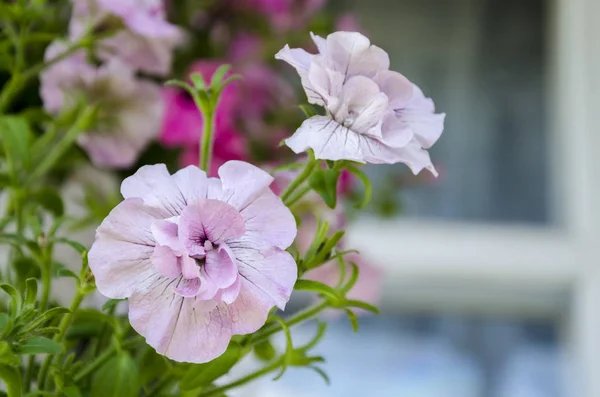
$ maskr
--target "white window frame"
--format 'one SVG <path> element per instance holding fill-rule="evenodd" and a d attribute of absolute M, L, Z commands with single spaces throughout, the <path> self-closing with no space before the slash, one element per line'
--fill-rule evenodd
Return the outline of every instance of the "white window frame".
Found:
<path fill-rule="evenodd" d="M 433 306 L 437 308 L 458 307 L 486 310 L 523 311 L 530 315 L 558 314 L 561 303 L 552 296 L 569 297 L 563 300 L 565 361 L 570 370 L 566 377 L 568 396 L 600 397 L 600 268 L 595 259 L 600 248 L 600 160 L 596 154 L 600 151 L 600 11 L 600 0 L 554 0 L 551 18 L 549 48 L 551 71 L 549 78 L 550 138 L 550 161 L 552 226 L 542 227 L 407 220 L 361 219 L 353 224 L 348 232 L 349 246 L 358 248 L 386 270 L 385 305 L 393 304 L 420 310 Z M 515 289 L 533 292 L 528 295 L 493 293 L 487 299 L 480 295 L 422 293 L 420 286 L 459 286 L 468 283 L 494 292 L 504 285 L 509 292 Z"/>

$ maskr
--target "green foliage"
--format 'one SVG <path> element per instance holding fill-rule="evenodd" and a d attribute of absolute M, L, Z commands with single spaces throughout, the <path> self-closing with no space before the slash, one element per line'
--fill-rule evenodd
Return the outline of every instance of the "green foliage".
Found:
<path fill-rule="evenodd" d="M 139 394 L 140 386 L 140 374 L 137 362 L 127 353 L 123 352 L 105 363 L 93 377 L 90 397 L 104 397 L 108 396 L 117 397 L 131 397 Z"/>
<path fill-rule="evenodd" d="M 208 386 L 214 381 L 228 372 L 239 360 L 242 356 L 242 347 L 237 343 L 232 341 L 223 355 L 208 363 L 191 366 L 181 380 L 179 387 L 184 391 L 192 390 Z"/>

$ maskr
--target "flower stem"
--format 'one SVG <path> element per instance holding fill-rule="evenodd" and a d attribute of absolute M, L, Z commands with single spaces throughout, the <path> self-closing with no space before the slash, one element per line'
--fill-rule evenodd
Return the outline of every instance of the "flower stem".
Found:
<path fill-rule="evenodd" d="M 202 106 L 200 110 L 203 116 L 203 129 L 202 138 L 200 144 L 200 168 L 208 173 L 211 159 L 213 142 L 213 136 L 215 123 L 216 105 L 215 108 L 209 106 Z"/>
<path fill-rule="evenodd" d="M 69 309 L 70 311 L 62 320 L 59 327 L 59 333 L 54 337 L 54 341 L 59 343 L 63 340 L 70 325 L 73 319 L 75 313 L 78 309 L 80 305 L 86 294 L 79 287 L 77 289 L 70 307 Z M 47 378 L 47 374 L 51 363 L 54 357 L 53 355 L 48 355 L 42 365 L 38 378 L 38 388 L 41 389 L 46 387 Z"/>
<path fill-rule="evenodd" d="M 322 303 L 312 306 L 292 316 L 285 320 L 285 324 L 290 327 L 297 325 L 314 317 L 329 306 L 327 302 L 322 302 Z M 265 341 L 271 336 L 282 330 L 282 327 L 279 323 L 273 326 L 259 331 L 246 340 L 246 345 L 253 345 Z"/>
<path fill-rule="evenodd" d="M 310 176 L 317 163 L 314 158 L 313 152 L 309 152 L 309 159 L 304 169 L 286 188 L 281 195 L 281 199 L 286 206 L 289 206 L 298 200 L 303 196 L 301 195 L 292 197 L 292 196 L 296 189 L 302 185 Z"/>
<path fill-rule="evenodd" d="M 252 373 L 251 373 L 244 377 L 232 382 L 216 388 L 209 390 L 205 392 L 201 392 L 197 397 L 210 397 L 222 395 L 226 391 L 240 386 L 250 382 L 263 376 L 278 369 L 282 364 L 281 360 L 277 360 L 272 364 Z"/>

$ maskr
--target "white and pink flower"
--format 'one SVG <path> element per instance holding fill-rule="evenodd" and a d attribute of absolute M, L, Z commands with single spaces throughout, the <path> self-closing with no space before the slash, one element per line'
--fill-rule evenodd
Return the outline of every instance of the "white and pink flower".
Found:
<path fill-rule="evenodd" d="M 98 290 L 109 298 L 129 298 L 129 318 L 134 329 L 146 338 L 147 342 L 160 353 L 174 360 L 199 363 L 210 361 L 224 352 L 232 335 L 256 332 L 265 322 L 269 312 L 274 306 L 283 309 L 290 297 L 297 277 L 297 268 L 293 257 L 284 250 L 291 245 L 296 235 L 296 225 L 292 213 L 269 188 L 273 178 L 265 172 L 245 162 L 231 160 L 219 168 L 219 178 L 208 178 L 204 172 L 192 165 L 170 175 L 164 165 L 145 166 L 123 182 L 121 190 L 125 200 L 114 209 L 97 230 L 96 239 L 89 253 L 89 264 L 95 276 Z"/>
<path fill-rule="evenodd" d="M 97 54 L 99 58 L 106 61 L 117 57 L 134 69 L 161 76 L 166 76 L 170 72 L 174 49 L 185 41 L 185 35 L 181 29 L 167 21 L 163 0 L 73 0 L 73 11 L 70 26 L 70 33 L 73 38 L 79 38 L 90 26 L 102 30 L 118 29 L 116 33 L 97 44 Z"/>
<path fill-rule="evenodd" d="M 389 70 L 390 63 L 388 54 L 380 48 L 371 44 L 368 38 L 357 32 L 335 32 L 325 39 L 316 35 L 312 37 L 320 53 L 313 55 L 302 49 L 292 49 L 286 45 L 275 57 L 287 62 L 297 70 L 310 103 L 325 107 L 327 116 L 315 116 L 307 119 L 286 143 L 296 154 L 313 148 L 317 158 L 331 160 L 348 160 L 373 163 L 406 163 L 415 174 L 425 168 L 436 174 L 427 151 L 439 138 L 443 130 L 445 114 L 435 114 L 434 104 L 419 88 L 399 73 Z"/>
<path fill-rule="evenodd" d="M 78 53 L 49 67 L 41 75 L 40 94 L 44 103 L 44 107 L 50 114 L 56 114 L 73 107 L 82 101 L 91 106 L 97 106 L 96 117 L 89 130 L 78 137 L 78 144 L 84 148 L 96 166 L 113 168 L 128 168 L 135 162 L 141 152 L 159 133 L 163 110 L 162 100 L 159 86 L 152 82 L 139 79 L 130 68 L 117 59 L 113 59 L 102 66 L 97 67 L 88 63 L 83 52 Z M 67 43 L 56 41 L 46 49 L 45 59 L 52 59 L 66 50 Z"/>

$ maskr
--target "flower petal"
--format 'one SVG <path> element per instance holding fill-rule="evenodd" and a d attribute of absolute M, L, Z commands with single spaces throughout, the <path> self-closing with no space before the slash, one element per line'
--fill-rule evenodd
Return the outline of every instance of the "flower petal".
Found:
<path fill-rule="evenodd" d="M 181 273 L 181 267 L 178 258 L 170 247 L 161 245 L 157 245 L 155 248 L 151 258 L 152 263 L 157 272 L 163 276 L 169 278 L 173 278 L 178 277 Z"/>
<path fill-rule="evenodd" d="M 404 109 L 397 110 L 397 113 L 402 121 L 408 124 L 412 130 L 415 137 L 423 148 L 429 148 L 438 140 L 442 133 L 444 126 L 445 114 L 435 114 L 435 107 L 433 101 L 425 96 L 420 88 L 414 85 L 413 96 L 411 100 Z"/>
<path fill-rule="evenodd" d="M 214 244 L 220 244 L 231 238 L 237 238 L 243 235 L 245 231 L 244 219 L 240 213 L 230 205 L 222 201 L 211 199 L 202 199 L 194 202 L 188 205 L 183 211 L 180 217 L 179 224 L 179 237 L 181 242 L 191 255 L 195 254 L 189 251 L 196 252 L 203 248 L 206 240 Z"/>
<path fill-rule="evenodd" d="M 220 249 L 216 250 L 207 251 L 204 269 L 205 273 L 209 280 L 219 288 L 226 288 L 232 285 L 236 280 L 238 276 L 238 270 L 236 265 L 225 249 Z"/>
<path fill-rule="evenodd" d="M 261 328 L 265 323 L 268 317 L 269 312 L 274 306 L 272 298 L 267 294 L 250 282 L 242 277 L 240 277 L 240 290 L 238 295 L 234 302 L 227 306 L 231 320 L 232 334 L 246 334 L 254 332 Z"/>
<path fill-rule="evenodd" d="M 178 238 L 178 227 L 177 223 L 172 222 L 169 220 L 164 219 L 160 219 L 153 222 L 151 226 L 151 230 L 156 242 L 158 244 L 170 247 L 172 250 L 181 251 L 183 247 L 182 247 L 180 242 Z"/>
<path fill-rule="evenodd" d="M 276 59 L 284 61 L 294 67 L 301 76 L 308 72 L 313 55 L 309 53 L 302 49 L 298 49 L 296 48 L 292 49 L 286 44 L 283 49 L 278 52 L 275 56 Z"/>
<path fill-rule="evenodd" d="M 167 210 L 170 216 L 174 216 L 179 215 L 187 203 L 181 192 L 164 164 L 158 164 L 143 166 L 133 175 L 125 179 L 121 186 L 121 194 L 126 198 L 138 197 L 143 199 L 146 205 Z"/>
<path fill-rule="evenodd" d="M 198 295 L 201 285 L 200 279 L 198 278 L 188 279 L 182 278 L 178 283 L 173 289 L 175 293 L 183 297 L 189 298 Z"/>
<path fill-rule="evenodd" d="M 218 298 L 228 305 L 233 303 L 237 298 L 239 294 L 241 289 L 242 279 L 238 274 L 233 284 L 226 288 L 219 291 L 219 295 Z"/>
<path fill-rule="evenodd" d="M 115 207 L 98 228 L 96 232 L 96 239 L 88 253 L 89 265 L 95 277 L 98 290 L 104 295 L 111 298 L 126 298 L 132 293 L 139 281 L 156 272 L 150 258 L 154 252 L 155 241 L 150 229 L 152 222 L 168 215 L 162 210 L 145 206 L 141 199 L 126 199 Z"/>
<path fill-rule="evenodd" d="M 260 196 L 268 187 L 272 183 L 273 179 L 271 175 L 257 167 L 245 162 L 232 160 L 226 163 L 220 167 L 218 173 L 222 181 L 223 195 L 222 200 L 226 202 L 238 210 L 242 210 Z"/>
<path fill-rule="evenodd" d="M 129 300 L 129 319 L 132 326 L 137 332 L 146 338 L 146 342 L 160 354 L 177 361 L 185 362 L 200 363 L 208 362 L 222 354 L 226 349 L 231 337 L 231 318 L 225 305 L 218 305 L 213 301 L 205 301 L 192 298 L 185 298 L 175 293 L 168 284 L 174 282 L 167 279 L 154 278 L 141 285 L 141 290 L 135 292 Z"/>
<path fill-rule="evenodd" d="M 405 108 L 413 96 L 413 84 L 405 77 L 398 72 L 386 70 L 382 70 L 374 77 L 374 81 L 379 85 L 381 91 L 385 93 L 389 99 L 390 107 L 395 110 Z"/>
<path fill-rule="evenodd" d="M 259 291 L 267 295 L 263 299 L 268 299 L 271 305 L 275 305 L 283 310 L 291 295 L 297 276 L 297 266 L 292 256 L 287 252 L 278 248 L 273 248 L 266 250 L 260 250 L 250 247 L 246 247 L 244 241 L 240 241 L 230 244 L 237 260 L 238 270 L 241 277 L 251 284 L 253 290 L 257 295 Z"/>
<path fill-rule="evenodd" d="M 297 229 L 295 219 L 291 212 L 283 203 L 280 198 L 269 189 L 266 191 L 254 201 L 240 212 L 245 221 L 246 235 L 258 240 L 262 240 L 270 245 L 285 249 L 291 245 L 296 236 Z"/>
<path fill-rule="evenodd" d="M 311 37 L 317 48 L 320 54 L 326 54 L 327 52 L 327 40 L 324 38 L 311 32 L 310 33 Z"/>
<path fill-rule="evenodd" d="M 205 172 L 195 166 L 191 165 L 176 172 L 173 176 L 175 183 L 181 192 L 187 204 L 197 200 L 207 198 L 208 183 L 208 179 Z"/>
<path fill-rule="evenodd" d="M 330 34 L 327 38 L 327 55 L 328 63 L 331 67 L 349 77 L 357 75 L 363 75 L 369 77 L 373 77 L 379 71 L 389 69 L 390 62 L 388 54 L 383 50 L 377 46 L 371 45 L 369 39 L 360 33 L 354 32 L 337 32 Z"/>
<path fill-rule="evenodd" d="M 180 269 L 181 267 L 181 272 L 184 278 L 190 280 L 195 279 L 200 277 L 200 266 L 197 264 L 195 259 L 191 257 L 187 254 L 183 254 L 179 259 Z"/>

